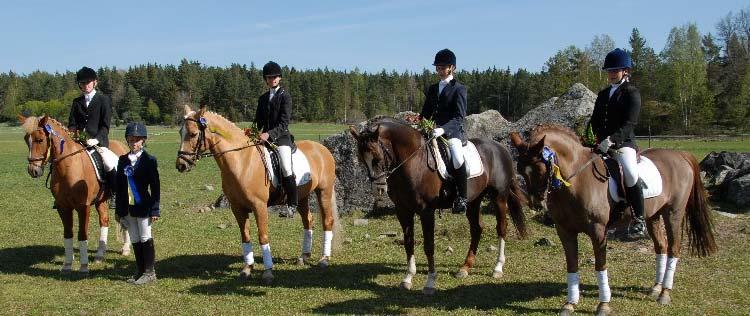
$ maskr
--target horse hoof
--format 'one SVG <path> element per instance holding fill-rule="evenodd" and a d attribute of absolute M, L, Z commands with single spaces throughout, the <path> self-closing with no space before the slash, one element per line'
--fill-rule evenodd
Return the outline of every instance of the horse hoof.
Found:
<path fill-rule="evenodd" d="M 456 278 L 461 279 L 468 277 L 469 273 L 468 271 L 462 268 L 457 272 L 454 275 Z"/>
<path fill-rule="evenodd" d="M 658 300 L 660 295 L 662 291 L 662 286 L 661 284 L 657 284 L 653 286 L 649 295 L 649 297 L 655 300 Z"/>
<path fill-rule="evenodd" d="M 608 302 L 600 302 L 597 308 L 596 313 L 597 316 L 606 316 L 611 314 L 612 312 L 611 307 L 610 307 Z"/>
<path fill-rule="evenodd" d="M 104 256 L 96 256 L 94 259 L 94 263 L 100 263 L 104 262 Z"/>
<path fill-rule="evenodd" d="M 239 279 L 242 280 L 249 280 L 252 273 L 252 267 L 248 265 L 249 266 L 245 266 L 241 271 L 239 275 Z"/>
<path fill-rule="evenodd" d="M 128 256 L 132 253 L 131 252 L 130 248 L 125 248 L 121 250 L 121 255 L 124 256 Z"/>
<path fill-rule="evenodd" d="M 60 271 L 61 275 L 70 275 L 72 272 L 72 265 L 64 265 L 61 269 Z"/>
<path fill-rule="evenodd" d="M 569 316 L 573 314 L 575 309 L 575 305 L 570 303 L 565 303 L 561 309 L 559 315 L 562 316 Z"/>
<path fill-rule="evenodd" d="M 424 295 L 434 295 L 436 291 L 436 289 L 434 288 L 424 287 L 422 291 Z"/>
<path fill-rule="evenodd" d="M 670 304 L 671 302 L 671 297 L 670 293 L 668 289 L 664 289 L 659 297 L 658 302 L 660 305 L 664 305 L 665 306 Z"/>
<path fill-rule="evenodd" d="M 401 282 L 400 284 L 400 288 L 407 290 L 411 290 L 412 286 L 412 283 L 408 282 Z"/>
<path fill-rule="evenodd" d="M 492 277 L 496 279 L 499 279 L 503 277 L 503 271 L 493 271 Z"/>
<path fill-rule="evenodd" d="M 269 285 L 273 283 L 274 275 L 273 277 L 272 269 L 267 269 L 266 271 L 265 269 L 262 275 L 262 281 L 265 285 Z"/>
<path fill-rule="evenodd" d="M 326 269 L 329 265 L 329 258 L 325 257 L 319 260 L 318 265 L 319 268 Z"/>

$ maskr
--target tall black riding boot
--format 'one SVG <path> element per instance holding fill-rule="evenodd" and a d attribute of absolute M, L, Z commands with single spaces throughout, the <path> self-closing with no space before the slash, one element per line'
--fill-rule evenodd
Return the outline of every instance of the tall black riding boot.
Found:
<path fill-rule="evenodd" d="M 132 243 L 132 246 L 135 258 L 136 266 L 136 274 L 127 280 L 127 283 L 133 283 L 140 278 L 143 274 L 144 269 L 143 266 L 143 243 L 139 242 L 136 243 Z"/>
<path fill-rule="evenodd" d="M 461 214 L 466 212 L 468 200 L 467 199 L 467 178 L 466 163 L 463 163 L 460 167 L 455 170 L 453 175 L 457 190 L 457 195 L 454 201 L 452 211 L 455 214 Z"/>
<path fill-rule="evenodd" d="M 298 202 L 298 198 L 296 182 L 294 173 L 292 175 L 282 178 L 282 184 L 287 196 L 287 204 L 286 208 L 281 210 L 279 214 L 280 217 L 285 217 L 290 218 L 294 217 L 296 210 Z"/>
<path fill-rule="evenodd" d="M 644 200 L 644 197 L 640 180 L 633 186 L 626 188 L 626 196 L 627 202 L 631 205 L 633 216 L 633 218 L 628 230 L 628 239 L 636 239 L 645 238 Z"/>
<path fill-rule="evenodd" d="M 156 281 L 155 267 L 155 252 L 153 239 L 150 239 L 142 244 L 143 264 L 143 273 L 140 278 L 139 277 L 133 284 L 140 285 Z"/>

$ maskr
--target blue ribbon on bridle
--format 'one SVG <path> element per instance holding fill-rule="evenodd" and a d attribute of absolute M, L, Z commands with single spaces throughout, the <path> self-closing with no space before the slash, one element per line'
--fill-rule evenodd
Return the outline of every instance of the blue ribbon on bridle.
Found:
<path fill-rule="evenodd" d="M 541 153 L 541 157 L 545 163 L 547 167 L 548 177 L 550 185 L 553 189 L 560 189 L 563 185 L 568 186 L 572 185 L 562 177 L 558 163 L 557 155 L 553 150 L 546 146 L 544 146 Z"/>
<path fill-rule="evenodd" d="M 60 154 L 62 154 L 64 150 L 65 139 L 62 137 L 56 132 L 54 130 L 49 124 L 45 124 L 44 127 L 45 131 L 49 134 L 54 136 L 60 139 Z"/>
<path fill-rule="evenodd" d="M 134 170 L 133 166 L 129 165 L 124 168 L 124 172 L 127 177 L 130 189 L 132 193 L 135 204 L 140 204 L 141 198 L 138 192 L 134 179 L 133 174 L 134 174 Z"/>

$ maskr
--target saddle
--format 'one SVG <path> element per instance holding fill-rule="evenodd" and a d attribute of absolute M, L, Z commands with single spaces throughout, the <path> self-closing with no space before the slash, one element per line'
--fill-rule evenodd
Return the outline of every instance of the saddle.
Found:
<path fill-rule="evenodd" d="M 644 156 L 639 156 L 638 167 L 639 181 L 641 185 L 645 199 L 656 197 L 661 194 L 663 187 L 662 179 L 659 171 L 650 159 Z M 609 174 L 609 180 L 608 182 L 610 197 L 614 202 L 625 202 L 625 191 L 624 178 L 622 172 L 622 168 L 616 159 L 609 157 L 604 157 L 604 162 Z"/>
<path fill-rule="evenodd" d="M 435 160 L 438 173 L 443 180 L 452 180 L 452 174 L 455 169 L 453 166 L 451 154 L 448 145 L 442 141 L 438 142 L 437 139 L 432 139 L 430 146 L 430 152 Z M 475 146 L 471 141 L 467 141 L 463 147 L 464 151 L 464 155 L 467 172 L 467 180 L 481 175 L 484 173 L 483 163 Z"/>
<path fill-rule="evenodd" d="M 100 153 L 93 147 L 89 147 L 85 150 L 94 167 L 96 176 L 98 181 L 103 184 L 107 183 L 106 171 L 105 171 L 103 159 Z"/>
<path fill-rule="evenodd" d="M 280 164 L 280 157 L 277 150 L 266 146 L 262 146 L 261 150 L 263 154 L 263 159 L 268 178 L 275 189 L 280 186 L 280 180 L 282 174 Z M 302 151 L 296 150 L 296 145 L 292 149 L 292 169 L 295 176 L 295 180 L 298 187 L 307 183 L 311 180 L 310 164 Z"/>

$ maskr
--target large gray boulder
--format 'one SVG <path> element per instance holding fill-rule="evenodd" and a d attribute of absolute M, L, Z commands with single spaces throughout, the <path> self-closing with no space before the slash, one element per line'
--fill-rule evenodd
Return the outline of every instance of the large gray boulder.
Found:
<path fill-rule="evenodd" d="M 712 191 L 714 197 L 730 202 L 740 208 L 745 208 L 750 207 L 750 153 L 722 152 L 719 153 L 711 152 L 700 163 L 701 171 L 704 183 L 708 189 Z"/>

